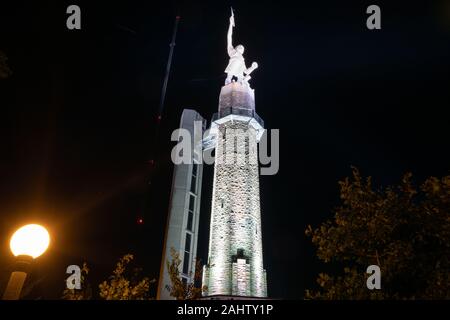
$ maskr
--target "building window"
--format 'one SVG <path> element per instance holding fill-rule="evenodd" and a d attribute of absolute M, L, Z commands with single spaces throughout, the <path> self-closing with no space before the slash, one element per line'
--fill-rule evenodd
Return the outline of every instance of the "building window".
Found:
<path fill-rule="evenodd" d="M 183 267 L 182 271 L 184 274 L 188 274 L 189 270 L 189 264 L 191 248 L 191 239 L 192 235 L 190 233 L 186 233 L 185 246 L 184 254 L 183 259 Z"/>
<path fill-rule="evenodd" d="M 189 211 L 188 214 L 187 226 L 187 230 L 192 231 L 193 231 L 193 212 L 191 211 Z"/>
<path fill-rule="evenodd" d="M 185 247 L 185 251 L 189 253 L 191 250 L 191 235 L 190 233 L 186 233 Z"/>
<path fill-rule="evenodd" d="M 194 211 L 195 203 L 195 197 L 194 195 L 190 195 L 189 206 L 189 211 L 193 211 L 192 212 Z"/>
<path fill-rule="evenodd" d="M 196 198 L 194 195 L 190 194 L 188 208 L 186 229 L 190 231 L 193 231 L 193 222 L 194 214 L 195 202 Z"/>
<path fill-rule="evenodd" d="M 196 189 L 197 173 L 197 167 L 198 165 L 194 163 L 192 166 L 192 170 L 191 185 L 190 191 L 195 194 L 196 193 Z"/>
<path fill-rule="evenodd" d="M 183 273 L 187 275 L 188 274 L 190 254 L 187 252 L 184 253 L 183 266 Z"/>

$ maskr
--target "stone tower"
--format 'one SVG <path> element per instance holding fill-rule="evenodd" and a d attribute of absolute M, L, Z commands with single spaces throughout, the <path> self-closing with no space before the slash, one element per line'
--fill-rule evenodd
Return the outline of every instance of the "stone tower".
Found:
<path fill-rule="evenodd" d="M 205 149 L 215 148 L 215 159 L 208 260 L 203 270 L 203 285 L 207 287 L 206 296 L 220 295 L 266 297 L 267 293 L 266 273 L 263 266 L 263 259 L 259 183 L 259 170 L 257 150 L 257 144 L 263 133 L 263 122 L 255 112 L 254 91 L 247 82 L 237 81 L 223 86 L 220 93 L 218 113 L 214 114 L 209 132 L 203 143 Z"/>

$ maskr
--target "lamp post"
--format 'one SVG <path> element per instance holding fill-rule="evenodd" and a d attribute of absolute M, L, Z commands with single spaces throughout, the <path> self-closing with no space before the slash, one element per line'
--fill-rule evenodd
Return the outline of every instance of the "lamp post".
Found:
<path fill-rule="evenodd" d="M 16 262 L 15 267 L 11 275 L 3 296 L 3 300 L 19 300 L 22 288 L 27 276 L 31 262 L 36 258 L 43 254 L 47 250 L 50 240 L 49 234 L 45 228 L 36 224 L 29 224 L 18 229 L 13 235 L 10 241 L 10 248 L 13 254 L 16 258 Z"/>

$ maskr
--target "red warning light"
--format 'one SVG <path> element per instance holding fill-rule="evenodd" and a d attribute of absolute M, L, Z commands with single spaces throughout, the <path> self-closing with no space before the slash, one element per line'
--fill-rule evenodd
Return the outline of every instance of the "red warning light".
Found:
<path fill-rule="evenodd" d="M 138 224 L 142 225 L 144 222 L 142 218 L 139 218 L 137 221 Z"/>

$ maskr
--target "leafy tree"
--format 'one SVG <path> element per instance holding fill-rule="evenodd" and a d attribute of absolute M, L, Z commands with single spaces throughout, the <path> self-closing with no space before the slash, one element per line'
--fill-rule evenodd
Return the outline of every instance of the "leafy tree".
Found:
<path fill-rule="evenodd" d="M 139 280 L 138 279 L 140 269 L 135 267 L 131 274 L 128 272 L 130 262 L 134 259 L 133 255 L 127 254 L 122 257 L 117 264 L 112 276 L 111 275 L 108 281 L 103 281 L 99 286 L 100 293 L 99 291 L 100 298 L 108 300 L 141 300 L 148 299 L 150 285 L 156 281 L 145 277 Z M 62 298 L 66 300 L 88 300 L 93 298 L 92 289 L 87 279 L 89 273 L 89 269 L 86 263 L 83 263 L 83 267 L 81 270 L 81 290 L 65 288 Z"/>
<path fill-rule="evenodd" d="M 336 263 L 338 268 L 343 267 L 343 273 L 334 276 L 321 273 L 317 279 L 320 289 L 315 291 L 306 290 L 306 299 L 450 299 L 450 175 L 441 178 L 429 177 L 418 189 L 413 185 L 411 173 L 405 174 L 400 185 L 377 189 L 373 189 L 371 176 L 364 180 L 357 169 L 353 168 L 353 177 L 339 182 L 342 203 L 335 211 L 334 219 L 327 221 L 316 229 L 308 226 L 306 233 L 317 248 L 317 257 L 325 263 Z M 381 290 L 368 290 L 366 284 L 366 268 L 374 264 L 381 268 Z"/>
<path fill-rule="evenodd" d="M 206 288 L 205 286 L 199 288 L 195 284 L 201 282 L 202 278 L 202 268 L 200 260 L 196 260 L 195 270 L 194 275 L 194 281 L 188 283 L 183 282 L 181 278 L 180 272 L 180 268 L 181 260 L 177 251 L 173 248 L 171 248 L 171 254 L 172 260 L 171 262 L 167 261 L 167 267 L 171 282 L 171 286 L 165 288 L 170 291 L 170 295 L 178 300 L 191 300 L 201 298 L 203 292 Z"/>
<path fill-rule="evenodd" d="M 7 63 L 8 58 L 7 57 L 1 50 L 0 53 L 0 79 L 9 77 L 12 73 L 12 72 Z"/>
<path fill-rule="evenodd" d="M 101 298 L 107 300 L 144 300 L 149 299 L 149 293 L 150 285 L 155 282 L 155 279 L 151 280 L 146 277 L 140 280 L 135 280 L 140 270 L 136 269 L 135 268 L 133 277 L 129 280 L 125 275 L 128 266 L 134 257 L 130 254 L 126 254 L 121 258 L 117 264 L 113 274 L 108 281 L 104 281 L 99 285 L 100 295 Z"/>
<path fill-rule="evenodd" d="M 63 297 L 62 298 L 66 300 L 90 300 L 92 297 L 92 289 L 88 281 L 87 282 L 87 277 L 89 273 L 89 269 L 86 262 L 83 263 L 83 267 L 81 270 L 81 277 L 80 281 L 81 285 L 81 289 L 70 289 L 66 288 L 63 293 Z"/>

